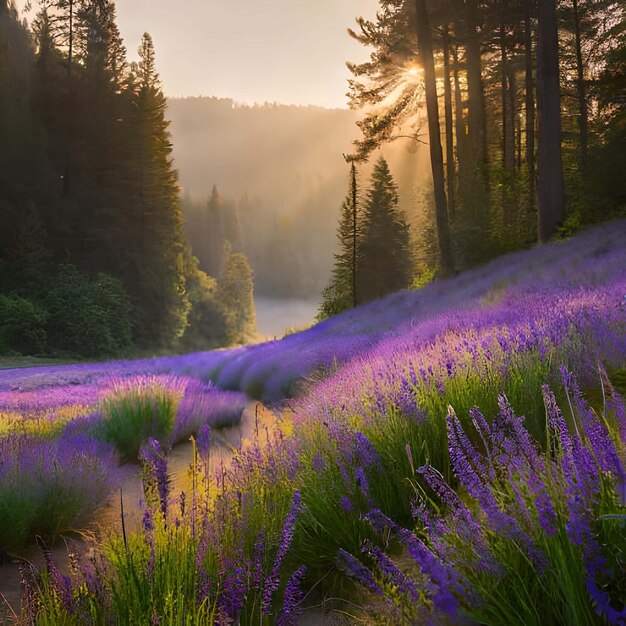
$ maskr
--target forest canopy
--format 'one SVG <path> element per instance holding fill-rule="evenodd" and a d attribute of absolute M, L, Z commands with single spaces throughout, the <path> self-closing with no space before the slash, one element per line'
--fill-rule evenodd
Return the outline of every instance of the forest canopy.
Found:
<path fill-rule="evenodd" d="M 214 281 L 200 270 L 185 238 L 177 172 L 174 167 L 165 99 L 157 70 L 154 44 L 148 32 L 141 39 L 138 62 L 129 63 L 116 21 L 115 4 L 108 0 L 42 0 L 30 29 L 19 20 L 16 9 L 0 1 L 0 210 L 0 275 L 1 285 L 0 348 L 5 351 L 93 356 L 118 353 L 134 346 L 148 350 L 219 346 L 239 335 L 228 324 L 240 314 L 219 301 Z M 246 284 L 251 296 L 252 278 Z"/>

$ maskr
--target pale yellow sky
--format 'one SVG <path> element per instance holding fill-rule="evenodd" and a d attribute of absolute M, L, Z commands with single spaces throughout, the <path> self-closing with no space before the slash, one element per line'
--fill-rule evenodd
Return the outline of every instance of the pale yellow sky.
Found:
<path fill-rule="evenodd" d="M 158 66 L 167 96 L 196 95 L 231 97 L 240 102 L 257 102 L 274 101 L 289 104 L 312 104 L 329 107 L 345 107 L 348 72 L 344 62 L 365 60 L 368 55 L 360 44 L 349 37 L 345 29 L 354 26 L 354 16 L 373 17 L 378 5 L 377 0 L 117 0 L 118 23 L 131 59 L 136 57 L 135 52 L 144 31 L 150 32 L 155 42 Z M 18 0 L 18 6 L 23 5 L 25 0 Z"/>

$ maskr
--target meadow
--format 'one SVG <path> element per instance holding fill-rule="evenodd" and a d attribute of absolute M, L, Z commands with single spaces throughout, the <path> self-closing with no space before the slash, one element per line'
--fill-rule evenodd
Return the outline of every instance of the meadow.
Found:
<path fill-rule="evenodd" d="M 480 268 L 360 307 L 278 341 L 229 350 L 136 361 L 0 370 L 0 550 L 14 555 L 37 540 L 44 551 L 45 567 L 24 563 L 22 622 L 38 624 L 294 624 L 329 613 L 354 623 L 515 624 L 626 624 L 626 417 L 622 395 L 626 387 L 626 222 L 619 220 L 585 232 L 572 239 L 505 256 Z M 59 567 L 47 549 L 56 538 L 82 528 L 118 488 L 120 464 L 140 464 L 144 483 L 141 527 L 76 549 L 68 568 Z M 283 417 L 281 427 L 256 430 L 255 437 L 226 463 L 213 461 L 212 441 L 220 428 L 237 423 L 249 398 L 265 402 Z M 191 489 L 173 494 L 168 477 L 168 450 L 191 437 Z"/>

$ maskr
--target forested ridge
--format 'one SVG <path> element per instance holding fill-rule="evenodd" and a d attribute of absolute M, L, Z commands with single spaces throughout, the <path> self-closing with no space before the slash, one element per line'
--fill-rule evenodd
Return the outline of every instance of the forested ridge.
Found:
<path fill-rule="evenodd" d="M 43 0 L 30 27 L 20 22 L 16 10 L 4 1 L 0 5 L 0 236 L 0 350 L 9 351 L 82 355 L 114 354 L 133 346 L 148 350 L 217 345 L 244 340 L 231 321 L 237 313 L 217 301 L 218 289 L 252 288 L 250 280 L 224 286 L 200 271 L 185 239 L 177 173 L 174 167 L 165 100 L 158 75 L 153 40 L 147 32 L 141 40 L 138 62 L 129 64 L 116 22 L 115 4 L 107 0 Z"/>
<path fill-rule="evenodd" d="M 626 204 L 624 163 L 626 99 L 626 5 L 621 0 L 450 0 L 382 0 L 375 19 L 359 18 L 351 35 L 372 52 L 366 63 L 348 63 L 352 74 L 349 89 L 350 106 L 365 113 L 357 123 L 362 133 L 347 161 L 362 166 L 373 154 L 393 143 L 424 144 L 430 155 L 432 211 L 424 216 L 431 229 L 427 237 L 413 228 L 413 252 L 422 251 L 422 258 L 400 285 L 394 280 L 398 270 L 390 269 L 383 281 L 389 284 L 388 291 L 427 281 L 433 274 L 450 275 L 504 253 L 575 232 L 582 226 L 623 215 Z M 340 247 L 332 279 L 325 292 L 322 312 L 337 311 L 338 294 L 343 294 L 343 304 L 370 300 L 367 286 L 359 288 L 358 273 L 368 282 L 371 260 L 362 247 L 371 208 L 359 189 L 348 201 L 347 211 L 353 215 L 351 231 L 343 218 L 338 231 Z M 434 255 L 423 255 L 425 245 L 436 248 Z"/>
<path fill-rule="evenodd" d="M 510 251 L 576 232 L 582 226 L 624 214 L 625 66 L 624 4 L 621 0 L 541 2 L 530 0 L 382 1 L 375 19 L 359 19 L 350 34 L 372 53 L 368 62 L 350 64 L 349 111 L 275 105 L 243 106 L 228 99 L 194 98 L 166 101 L 157 72 L 154 46 L 148 33 L 141 42 L 138 62 L 130 63 L 116 23 L 114 2 L 106 0 L 43 0 L 30 26 L 21 22 L 14 7 L 4 0 L 1 15 L 2 94 L 0 164 L 2 350 L 33 353 L 111 354 L 130 348 L 171 350 L 245 341 L 253 336 L 252 285 L 263 295 L 309 297 L 322 292 L 321 317 L 403 288 L 421 286 L 434 277 L 453 274 Z M 244 260 L 246 264 L 229 309 L 218 296 L 232 289 L 219 281 Z M 332 222 L 340 215 L 335 267 L 332 271 Z M 381 184 L 379 164 L 382 155 L 388 171 Z M 182 190 L 174 163 L 182 169 Z M 339 204 L 347 182 L 346 202 Z M 176 121 L 170 130 L 169 111 Z"/>

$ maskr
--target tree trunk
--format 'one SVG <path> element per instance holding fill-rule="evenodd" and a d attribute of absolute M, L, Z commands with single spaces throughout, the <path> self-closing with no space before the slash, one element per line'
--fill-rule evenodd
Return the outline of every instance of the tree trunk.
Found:
<path fill-rule="evenodd" d="M 452 45 L 453 65 L 454 93 L 455 105 L 455 127 L 457 158 L 459 173 L 459 177 L 466 162 L 467 138 L 463 108 L 462 95 L 459 73 L 458 45 Z"/>
<path fill-rule="evenodd" d="M 357 200 L 358 192 L 357 188 L 356 169 L 354 162 L 351 163 L 351 180 L 352 202 L 352 217 L 353 221 L 352 228 L 352 255 L 351 262 L 352 284 L 353 307 L 358 306 L 357 289 L 357 248 L 358 244 L 357 235 L 358 230 L 357 211 Z"/>
<path fill-rule="evenodd" d="M 573 9 L 575 36 L 576 59 L 577 71 L 577 93 L 579 109 L 579 122 L 580 138 L 581 162 L 583 173 L 586 171 L 588 159 L 588 111 L 587 92 L 585 80 L 585 70 L 583 58 L 581 29 L 579 5 L 578 0 L 573 0 Z"/>
<path fill-rule="evenodd" d="M 477 19 L 477 0 L 469 0 L 467 7 L 467 22 L 468 30 L 466 48 L 468 94 L 468 130 L 471 152 L 476 155 L 477 163 L 486 163 L 487 159 L 486 119 L 485 110 L 484 91 L 481 66 L 482 61 Z"/>
<path fill-rule="evenodd" d="M 444 76 L 444 95 L 445 117 L 446 151 L 447 195 L 449 217 L 453 218 L 455 211 L 455 178 L 456 174 L 454 152 L 453 120 L 452 99 L 452 89 L 450 79 L 450 41 L 448 24 L 444 24 L 442 36 L 443 50 Z"/>
<path fill-rule="evenodd" d="M 508 61 L 507 66 L 507 93 L 508 97 L 507 108 L 507 125 L 508 137 L 507 142 L 510 147 L 510 153 L 507 155 L 508 159 L 506 165 L 507 171 L 514 175 L 516 160 L 515 154 L 516 142 L 517 97 L 517 84 L 515 71 L 512 64 Z"/>
<path fill-rule="evenodd" d="M 530 213 L 535 207 L 535 108 L 534 90 L 533 69 L 533 46 L 532 15 L 534 0 L 525 0 L 525 96 L 526 118 L 525 128 L 526 134 L 526 160 L 528 180 L 529 208 Z"/>
<path fill-rule="evenodd" d="M 512 173 L 515 167 L 514 160 L 515 155 L 514 150 L 514 136 L 512 135 L 511 120 L 509 89 L 509 72 L 508 61 L 505 37 L 506 39 L 505 24 L 501 23 L 499 32 L 500 40 L 501 70 L 501 89 L 502 123 L 502 163 L 505 171 Z"/>
<path fill-rule="evenodd" d="M 555 234 L 557 227 L 564 220 L 564 192 L 561 135 L 559 60 L 556 0 L 541 0 L 538 4 L 538 48 L 537 95 L 539 124 L 538 131 L 538 229 L 540 242 L 546 242 Z"/>
<path fill-rule="evenodd" d="M 417 23 L 418 50 L 424 70 L 425 90 L 428 120 L 430 152 L 434 189 L 437 231 L 439 246 L 441 270 L 442 275 L 449 275 L 453 273 L 453 259 L 447 206 L 443 160 L 435 70 L 431 30 L 425 0 L 415 0 Z"/>
<path fill-rule="evenodd" d="M 74 0 L 69 0 L 68 8 L 69 12 L 68 37 L 68 68 L 67 68 L 70 115 L 68 117 L 69 120 L 65 160 L 65 167 L 63 181 L 63 195 L 69 196 L 71 192 L 71 171 L 73 131 L 73 127 L 74 121 L 73 116 L 75 104 L 74 99 L 73 68 L 74 27 Z"/>

